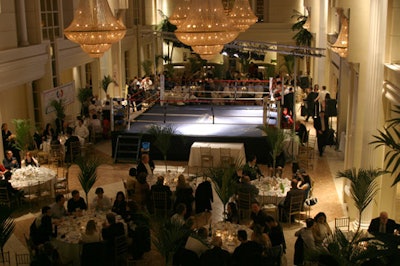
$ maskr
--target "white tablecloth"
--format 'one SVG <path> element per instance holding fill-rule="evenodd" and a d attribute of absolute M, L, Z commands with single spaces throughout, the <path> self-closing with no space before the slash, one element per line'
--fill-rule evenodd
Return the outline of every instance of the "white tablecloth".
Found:
<path fill-rule="evenodd" d="M 257 179 L 250 182 L 259 189 L 259 194 L 257 198 L 261 204 L 274 204 L 276 205 L 284 198 L 291 187 L 291 181 L 286 178 L 280 179 L 282 178 L 263 177 L 265 178 Z"/>
<path fill-rule="evenodd" d="M 56 175 L 55 171 L 45 167 L 35 167 L 30 166 L 14 170 L 12 177 L 10 181 L 14 188 L 22 189 L 28 193 L 32 193 L 42 184 L 46 185 L 48 183 L 51 190 L 51 195 L 54 196 L 54 184 L 56 180 Z"/>
<path fill-rule="evenodd" d="M 245 164 L 246 160 L 244 145 L 243 143 L 228 143 L 206 142 L 194 142 L 191 147 L 189 160 L 188 164 L 189 168 L 194 166 L 199 167 L 201 166 L 201 156 L 200 147 L 211 147 L 211 154 L 213 157 L 213 166 L 216 167 L 220 166 L 220 148 L 226 148 L 230 149 L 230 153 L 232 158 L 234 162 L 237 162 L 240 166 Z"/>

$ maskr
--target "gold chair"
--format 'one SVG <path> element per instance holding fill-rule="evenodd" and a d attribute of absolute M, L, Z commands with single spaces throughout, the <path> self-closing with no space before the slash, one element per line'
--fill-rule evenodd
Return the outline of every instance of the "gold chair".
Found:
<path fill-rule="evenodd" d="M 251 194 L 247 192 L 240 192 L 240 190 L 237 194 L 237 203 L 239 214 L 239 218 L 240 220 L 245 219 L 250 219 L 251 211 L 251 203 L 252 199 L 251 198 Z"/>
<path fill-rule="evenodd" d="M 71 142 L 70 145 L 69 149 L 69 153 L 68 155 L 70 160 L 69 161 L 70 163 L 74 163 L 75 162 L 77 158 L 81 156 L 81 146 L 79 141 L 74 141 L 76 142 Z"/>
<path fill-rule="evenodd" d="M 127 237 L 124 235 L 120 235 L 122 236 L 116 236 L 114 240 L 114 260 L 115 264 L 113 265 L 124 265 L 124 263 L 126 263 L 128 252 L 128 246 Z"/>
<path fill-rule="evenodd" d="M 15 253 L 16 266 L 23 265 L 27 265 L 29 266 L 31 261 L 31 259 L 30 254 L 24 253 Z"/>
<path fill-rule="evenodd" d="M 9 190 L 5 187 L 0 187 L 0 205 L 5 205 L 12 209 L 13 206 L 17 206 L 20 204 L 18 204 L 19 202 L 17 198 L 12 196 L 8 191 Z"/>
<path fill-rule="evenodd" d="M 344 217 L 340 218 L 335 218 L 335 229 L 339 229 L 344 232 L 349 232 L 350 230 L 350 217 Z"/>
<path fill-rule="evenodd" d="M 62 144 L 51 144 L 50 153 L 48 160 L 49 165 L 57 169 L 58 166 L 63 165 L 63 151 L 61 145 Z"/>
<path fill-rule="evenodd" d="M 163 217 L 167 217 L 169 212 L 168 203 L 169 201 L 170 203 L 170 199 L 168 199 L 168 195 L 167 192 L 163 191 L 158 192 L 154 191 L 152 191 L 151 194 L 151 198 L 153 210 L 155 215 L 158 216 Z"/>
<path fill-rule="evenodd" d="M 200 147 L 201 164 L 201 168 L 208 168 L 213 167 L 213 157 L 211 151 L 211 147 Z"/>
<path fill-rule="evenodd" d="M 298 195 L 296 196 L 292 196 L 290 199 L 289 210 L 282 210 L 281 215 L 281 220 L 283 220 L 283 214 L 284 216 L 285 214 L 288 221 L 290 227 L 291 225 L 291 217 L 294 215 L 298 215 L 299 220 L 300 218 L 300 216 L 303 210 L 304 200 L 304 196 L 302 195 Z"/>
<path fill-rule="evenodd" d="M 0 263 L 3 265 L 11 265 L 10 262 L 10 252 L 0 252 Z"/>
<path fill-rule="evenodd" d="M 231 155 L 231 149 L 229 148 L 220 148 L 220 162 L 221 166 L 226 167 L 232 165 L 233 161 L 233 159 Z"/>
<path fill-rule="evenodd" d="M 68 198 L 70 193 L 69 184 L 69 168 L 63 168 L 63 173 L 61 177 L 58 177 L 56 182 L 54 185 L 54 190 L 55 194 L 62 194 Z"/>

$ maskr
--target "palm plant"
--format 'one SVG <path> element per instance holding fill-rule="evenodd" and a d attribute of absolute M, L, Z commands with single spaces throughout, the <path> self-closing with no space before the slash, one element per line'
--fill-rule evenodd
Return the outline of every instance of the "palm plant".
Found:
<path fill-rule="evenodd" d="M 55 99 L 51 101 L 49 105 L 54 108 L 54 109 L 56 112 L 56 119 L 55 124 L 56 122 L 56 128 L 57 134 L 61 133 L 63 126 L 63 121 L 65 117 L 65 109 L 64 104 L 62 99 L 58 100 Z"/>
<path fill-rule="evenodd" d="M 280 129 L 276 127 L 272 127 L 268 125 L 262 125 L 264 126 L 259 126 L 257 127 L 265 133 L 267 142 L 269 149 L 269 154 L 272 159 L 272 165 L 274 170 L 273 175 L 275 175 L 277 157 L 283 152 L 284 144 L 284 140 L 292 135 L 288 133 L 287 133 L 282 129 Z"/>
<path fill-rule="evenodd" d="M 88 194 L 95 183 L 97 179 L 97 169 L 99 165 L 101 165 L 102 161 L 97 157 L 93 156 L 86 156 L 82 157 L 79 157 L 76 161 L 76 163 L 80 169 L 80 173 L 78 175 L 78 179 L 81 185 L 83 190 L 85 193 L 86 202 L 88 203 Z"/>
<path fill-rule="evenodd" d="M 30 122 L 30 120 L 24 119 L 16 119 L 12 120 L 13 125 L 14 123 L 16 133 L 16 137 L 15 142 L 14 144 L 17 149 L 21 151 L 27 151 L 32 144 L 33 146 L 33 137 L 31 133 L 32 128 L 33 128 Z"/>
<path fill-rule="evenodd" d="M 91 99 L 93 97 L 93 93 L 91 88 L 87 87 L 83 88 L 81 88 L 79 89 L 77 97 L 81 104 L 81 115 L 88 115 L 88 105 L 89 107 L 88 100 Z"/>
<path fill-rule="evenodd" d="M 176 129 L 170 125 L 162 126 L 154 124 L 148 129 L 147 133 L 153 135 L 155 139 L 154 145 L 160 150 L 163 155 L 163 157 L 165 165 L 165 169 L 167 172 L 167 155 L 170 148 L 172 136 L 176 135 Z"/>
<path fill-rule="evenodd" d="M 107 95 L 108 88 L 109 84 L 113 83 L 114 82 L 113 78 L 109 75 L 104 75 L 104 76 L 101 82 L 102 84 L 102 88 L 106 95 Z"/>
<path fill-rule="evenodd" d="M 400 180 L 400 173 L 399 169 L 400 163 L 400 110 L 400 105 L 396 105 L 392 111 L 399 116 L 392 119 L 386 121 L 388 125 L 382 130 L 378 130 L 379 135 L 372 135 L 376 139 L 369 144 L 375 144 L 375 148 L 382 147 L 386 147 L 385 156 L 386 168 L 391 174 L 395 176 L 397 174 L 392 184 L 392 186 L 396 185 Z"/>
<path fill-rule="evenodd" d="M 4 257 L 4 247 L 6 243 L 9 239 L 13 233 L 15 228 L 15 223 L 13 218 L 11 217 L 12 211 L 11 209 L 3 206 L 1 206 L 0 209 L 0 241 L 1 255 L 3 259 Z"/>
<path fill-rule="evenodd" d="M 169 218 L 160 222 L 159 228 L 152 228 L 156 230 L 155 237 L 152 242 L 157 249 L 165 259 L 166 265 L 172 265 L 172 256 L 177 252 L 180 247 L 184 246 L 186 240 L 190 233 L 189 228 L 183 227 L 179 224 L 171 222 Z"/>
<path fill-rule="evenodd" d="M 313 37 L 312 35 L 304 26 L 308 18 L 309 17 L 302 14 L 302 13 L 296 10 L 294 10 L 295 14 L 291 17 L 296 18 L 297 22 L 293 24 L 291 28 L 293 31 L 297 31 L 297 32 L 293 37 L 297 45 L 306 46 L 310 48 Z"/>
<path fill-rule="evenodd" d="M 354 168 L 352 169 L 348 169 L 344 171 L 338 171 L 336 178 L 346 178 L 351 182 L 350 191 L 352 197 L 355 205 L 358 210 L 359 214 L 359 220 L 358 227 L 356 233 L 360 230 L 362 214 L 377 194 L 378 190 L 378 184 L 375 179 L 385 173 L 384 171 L 373 169 L 368 170 L 364 169 L 359 169 L 358 171 Z"/>

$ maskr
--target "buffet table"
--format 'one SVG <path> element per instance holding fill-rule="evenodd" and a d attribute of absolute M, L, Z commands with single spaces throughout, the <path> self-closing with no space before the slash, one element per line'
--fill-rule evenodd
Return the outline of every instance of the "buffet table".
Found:
<path fill-rule="evenodd" d="M 32 194 L 39 191 L 43 188 L 49 188 L 50 192 L 53 198 L 55 196 L 54 187 L 56 180 L 56 175 L 55 171 L 45 167 L 35 167 L 29 166 L 27 167 L 21 168 L 13 170 L 13 174 L 10 182 L 14 188 L 21 189 L 30 194 Z"/>
<path fill-rule="evenodd" d="M 191 147 L 189 159 L 188 164 L 189 167 L 201 167 L 201 147 L 211 147 L 211 154 L 213 158 L 213 166 L 216 167 L 220 166 L 221 162 L 220 160 L 221 154 L 220 150 L 221 148 L 230 150 L 230 155 L 235 163 L 237 163 L 241 166 L 246 163 L 246 158 L 244 144 L 242 143 L 228 143 L 206 142 L 194 142 Z"/>

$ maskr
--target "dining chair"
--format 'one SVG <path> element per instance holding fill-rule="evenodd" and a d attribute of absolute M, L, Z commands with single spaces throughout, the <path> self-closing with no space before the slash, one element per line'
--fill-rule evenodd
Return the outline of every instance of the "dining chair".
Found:
<path fill-rule="evenodd" d="M 335 218 L 335 229 L 339 229 L 343 232 L 349 232 L 350 230 L 350 217 L 343 217 L 339 218 Z"/>
<path fill-rule="evenodd" d="M 114 240 L 114 265 L 124 265 L 124 263 L 126 263 L 128 252 L 128 246 L 127 237 L 124 235 L 120 235 L 122 236 L 116 236 Z"/>
<path fill-rule="evenodd" d="M 55 194 L 62 194 L 67 198 L 69 198 L 70 191 L 69 186 L 69 168 L 64 168 L 63 166 L 63 173 L 61 177 L 57 178 L 57 180 L 54 185 L 54 190 Z"/>
<path fill-rule="evenodd" d="M 16 197 L 12 197 L 9 192 L 7 188 L 5 187 L 0 187 L 0 205 L 5 205 L 9 207 L 10 208 L 20 205 L 18 204 L 18 200 Z"/>
<path fill-rule="evenodd" d="M 36 247 L 34 243 L 33 244 L 33 240 L 24 233 L 24 236 L 25 242 L 29 252 L 30 258 L 33 258 L 36 254 Z"/>
<path fill-rule="evenodd" d="M 264 265 L 279 266 L 281 265 L 281 261 L 283 254 L 283 248 L 282 244 L 279 245 L 267 248 L 264 251 L 264 261 L 267 263 Z"/>
<path fill-rule="evenodd" d="M 167 192 L 163 191 L 152 191 L 151 194 L 151 198 L 153 210 L 155 215 L 161 217 L 167 217 L 169 213 L 168 204 L 169 201 Z"/>
<path fill-rule="evenodd" d="M 30 254 L 26 253 L 15 253 L 15 256 L 16 266 L 23 265 L 30 265 L 31 259 Z"/>
<path fill-rule="evenodd" d="M 239 214 L 239 220 L 241 220 L 250 219 L 251 211 L 251 203 L 252 199 L 251 198 L 251 194 L 247 192 L 240 192 L 240 190 L 237 194 L 237 202 Z"/>
<path fill-rule="evenodd" d="M 75 162 L 77 158 L 81 156 L 81 146 L 79 141 L 74 141 L 76 142 L 71 142 L 69 148 L 69 154 L 65 156 L 69 156 L 69 161 L 70 163 L 74 163 Z"/>
<path fill-rule="evenodd" d="M 81 260 L 81 262 L 80 260 L 82 266 L 90 266 L 94 265 L 99 266 L 104 266 L 107 264 L 106 261 L 106 253 L 105 242 L 95 242 L 93 243 L 85 243 L 82 245 Z"/>
<path fill-rule="evenodd" d="M 211 152 L 211 147 L 200 147 L 201 164 L 201 168 L 208 168 L 213 167 L 213 156 Z"/>
<path fill-rule="evenodd" d="M 300 216 L 303 210 L 304 200 L 304 196 L 302 195 L 295 195 L 297 196 L 292 196 L 290 199 L 289 209 L 286 211 L 287 210 L 282 210 L 281 215 L 281 220 L 283 220 L 284 216 L 285 215 L 290 227 L 291 225 L 292 216 L 297 215 L 300 221 Z"/>
<path fill-rule="evenodd" d="M 62 144 L 51 144 L 50 147 L 50 153 L 48 161 L 49 161 L 50 166 L 51 166 L 57 169 L 57 167 L 63 164 L 63 154 L 62 156 L 63 151 L 61 145 Z"/>
<path fill-rule="evenodd" d="M 34 204 L 39 204 L 41 192 L 41 186 L 40 181 L 36 181 L 38 182 L 34 182 L 30 183 L 27 189 L 27 191 L 24 190 L 24 199 L 29 202 L 31 208 L 32 208 Z"/>
<path fill-rule="evenodd" d="M 0 263 L 3 265 L 11 265 L 10 262 L 10 252 L 8 251 L 6 252 L 0 252 Z"/>
<path fill-rule="evenodd" d="M 231 155 L 231 149 L 229 148 L 220 148 L 220 162 L 221 166 L 226 167 L 228 167 L 232 165 L 233 161 L 233 159 Z"/>

